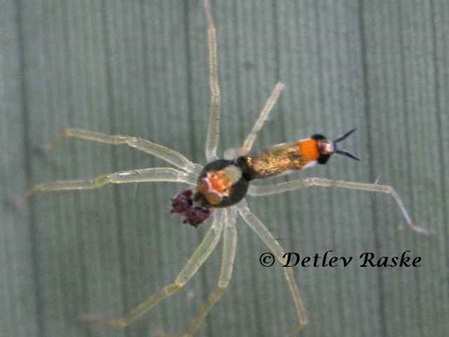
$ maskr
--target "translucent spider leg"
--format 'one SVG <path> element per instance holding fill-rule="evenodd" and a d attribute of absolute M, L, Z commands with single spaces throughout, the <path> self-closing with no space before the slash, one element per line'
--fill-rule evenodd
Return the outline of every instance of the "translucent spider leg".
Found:
<path fill-rule="evenodd" d="M 196 185 L 196 175 L 180 171 L 179 170 L 167 167 L 160 168 L 152 168 L 132 170 L 112 173 L 100 176 L 90 180 L 74 180 L 54 181 L 35 185 L 31 190 L 27 192 L 23 198 L 23 201 L 40 192 L 77 190 L 98 189 L 110 184 L 134 183 L 149 182 L 180 182 L 192 185 Z"/>
<path fill-rule="evenodd" d="M 175 166 L 188 172 L 193 172 L 198 173 L 201 171 L 201 167 L 187 159 L 185 156 L 178 152 L 158 144 L 136 137 L 117 135 L 110 135 L 93 131 L 78 129 L 64 129 L 60 134 L 53 142 L 49 144 L 49 148 L 53 148 L 66 138 L 73 138 L 81 140 L 94 142 L 113 145 L 127 145 L 136 149 L 153 155 Z"/>
<path fill-rule="evenodd" d="M 218 76 L 218 64 L 217 47 L 216 28 L 211 14 L 209 0 L 204 0 L 204 8 L 207 21 L 208 46 L 209 68 L 210 101 L 209 106 L 209 117 L 207 137 L 205 147 L 205 153 L 207 161 L 209 162 L 217 159 L 217 150 L 219 138 L 220 126 L 220 111 L 221 97 Z"/>
<path fill-rule="evenodd" d="M 118 328 L 124 328 L 132 323 L 155 306 L 162 300 L 171 296 L 182 288 L 192 278 L 214 250 L 222 234 L 223 224 L 228 221 L 228 216 L 226 208 L 215 211 L 213 222 L 207 233 L 200 244 L 193 253 L 183 268 L 178 275 L 173 283 L 167 285 L 130 311 L 122 318 L 110 320 L 104 320 L 88 315 L 81 317 L 81 320 L 90 323 L 96 323 Z"/>
<path fill-rule="evenodd" d="M 197 331 L 205 318 L 214 305 L 219 301 L 227 288 L 231 279 L 233 269 L 233 265 L 235 258 L 237 242 L 236 221 L 237 211 L 235 207 L 232 207 L 228 210 L 229 214 L 229 220 L 224 224 L 223 235 L 223 249 L 219 279 L 217 288 L 210 294 L 207 299 L 198 312 L 195 318 L 191 323 L 187 332 L 183 337 L 192 337 Z"/>
<path fill-rule="evenodd" d="M 275 256 L 278 262 L 285 264 L 284 256 L 284 252 L 282 248 L 262 222 L 250 211 L 246 201 L 244 200 L 235 206 L 238 210 L 239 213 L 252 230 L 259 236 Z M 283 268 L 284 273 L 290 290 L 295 307 L 298 320 L 298 325 L 293 328 L 290 334 L 292 336 L 296 336 L 307 323 L 307 319 L 305 311 L 299 290 L 299 289 L 295 280 L 292 268 Z"/>
<path fill-rule="evenodd" d="M 376 183 L 361 183 L 337 180 L 333 180 L 322 178 L 308 178 L 285 182 L 255 186 L 250 186 L 248 194 L 254 196 L 260 196 L 277 194 L 306 188 L 314 186 L 325 187 L 333 187 L 373 192 L 378 192 L 391 195 L 401 212 L 404 219 L 411 229 L 419 233 L 427 235 L 432 234 L 432 231 L 416 225 L 412 220 L 406 208 L 399 195 L 392 186 L 386 185 L 380 185 Z"/>
<path fill-rule="evenodd" d="M 285 89 L 285 85 L 279 81 L 275 86 L 272 92 L 266 102 L 264 106 L 260 112 L 259 116 L 254 125 L 252 130 L 247 136 L 242 146 L 239 150 L 237 155 L 243 156 L 249 153 L 251 150 L 257 135 L 264 125 L 265 122 L 277 101 L 281 93 L 281 91 Z"/>

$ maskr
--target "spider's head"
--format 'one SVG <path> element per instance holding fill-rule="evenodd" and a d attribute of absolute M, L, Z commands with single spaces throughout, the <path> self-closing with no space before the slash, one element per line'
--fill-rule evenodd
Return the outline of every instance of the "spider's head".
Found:
<path fill-rule="evenodd" d="M 337 144 L 345 139 L 354 132 L 357 130 L 354 128 L 344 134 L 333 139 L 328 139 L 321 135 L 317 134 L 312 136 L 311 138 L 317 141 L 318 145 L 319 154 L 318 163 L 321 164 L 325 164 L 329 159 L 332 154 L 336 153 L 350 158 L 355 160 L 359 160 L 359 158 L 347 151 L 338 148 Z"/>

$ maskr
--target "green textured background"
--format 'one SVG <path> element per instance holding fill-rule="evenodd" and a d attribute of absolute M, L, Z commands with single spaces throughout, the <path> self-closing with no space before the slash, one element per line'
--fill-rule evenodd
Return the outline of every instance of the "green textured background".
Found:
<path fill-rule="evenodd" d="M 183 186 L 167 183 L 110 187 L 96 191 L 40 195 L 24 207 L 16 207 L 14 200 L 36 182 L 87 177 L 118 170 L 159 166 L 163 163 L 131 149 L 69 141 L 50 154 L 41 147 L 68 126 L 144 137 L 180 151 L 196 161 L 204 164 L 203 146 L 207 119 L 208 85 L 205 20 L 200 1 L 124 0 L 0 0 L 0 191 L 0 336 L 87 336 L 155 336 L 182 331 L 217 282 L 220 248 L 184 290 L 165 302 L 124 331 L 76 324 L 74 320 L 79 313 L 98 313 L 115 318 L 173 279 L 206 231 L 206 225 L 195 231 L 167 212 L 170 198 Z M 257 143 L 258 148 L 320 132 L 332 137 L 355 126 L 359 130 L 344 145 L 362 158 L 361 163 L 333 157 L 329 165 L 287 177 L 319 176 L 372 183 L 380 174 L 381 183 L 394 185 L 417 221 L 429 225 L 439 233 L 429 238 L 399 228 L 403 221 L 388 197 L 363 192 L 316 189 L 248 200 L 253 210 L 263 220 L 286 249 L 309 255 L 333 249 L 336 254 L 356 257 L 366 250 L 390 256 L 409 249 L 423 260 L 420 269 L 361 269 L 355 263 L 346 268 L 296 268 L 310 322 L 302 336 L 447 336 L 449 325 L 448 204 L 449 182 L 445 170 L 449 163 L 449 0 L 349 0 L 342 1 L 282 0 L 211 1 L 217 25 L 223 105 L 221 150 L 239 145 L 277 79 L 288 85 Z M 283 336 L 296 321 L 293 307 L 280 267 L 262 268 L 257 259 L 266 248 L 244 223 L 239 223 L 239 245 L 233 278 L 229 290 L 208 317 L 198 336 Z"/>

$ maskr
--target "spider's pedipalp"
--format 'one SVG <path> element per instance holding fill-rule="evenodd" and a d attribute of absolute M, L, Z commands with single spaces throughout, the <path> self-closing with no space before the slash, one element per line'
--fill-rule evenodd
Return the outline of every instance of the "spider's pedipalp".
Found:
<path fill-rule="evenodd" d="M 121 135 L 110 135 L 94 131 L 79 129 L 68 129 L 64 129 L 56 139 L 47 146 L 51 149 L 58 145 L 60 142 L 66 138 L 72 138 L 87 141 L 113 145 L 126 145 L 155 156 L 187 172 L 198 173 L 201 171 L 201 166 L 192 162 L 180 153 L 167 147 L 161 145 L 141 138 Z"/>
<path fill-rule="evenodd" d="M 212 213 L 212 209 L 206 206 L 194 202 L 195 193 L 193 189 L 185 189 L 177 194 L 171 201 L 172 207 L 170 212 L 173 213 L 178 214 L 184 217 L 183 222 L 191 225 L 197 227 L 206 220 L 207 220 Z"/>
<path fill-rule="evenodd" d="M 280 245 L 267 228 L 250 210 L 245 199 L 242 202 L 235 206 L 237 209 L 240 215 L 249 226 L 267 246 L 279 262 L 284 265 L 286 262 L 284 258 L 284 251 Z M 299 332 L 307 323 L 307 318 L 302 300 L 297 283 L 294 276 L 292 268 L 283 268 L 283 269 L 295 307 L 298 320 L 298 324 L 294 327 L 290 333 L 291 336 L 296 336 Z"/>

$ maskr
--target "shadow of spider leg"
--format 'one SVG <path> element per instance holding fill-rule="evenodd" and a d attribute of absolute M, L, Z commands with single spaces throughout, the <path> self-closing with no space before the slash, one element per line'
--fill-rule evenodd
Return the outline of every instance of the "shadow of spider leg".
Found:
<path fill-rule="evenodd" d="M 338 180 L 334 180 L 323 178 L 315 178 L 308 178 L 295 180 L 287 182 L 275 183 L 266 185 L 250 186 L 248 194 L 252 196 L 263 196 L 277 194 L 306 188 L 315 186 L 324 187 L 332 187 L 372 192 L 377 192 L 391 195 L 400 210 L 405 222 L 409 225 L 411 229 L 421 234 L 429 235 L 433 233 L 432 231 L 417 225 L 413 222 L 406 208 L 399 195 L 393 187 L 389 185 L 380 185 L 376 183 L 362 183 Z"/>
<path fill-rule="evenodd" d="M 223 225 L 227 222 L 228 218 L 227 209 L 217 210 L 214 214 L 214 219 L 211 226 L 203 239 L 183 268 L 178 275 L 173 283 L 167 285 L 130 311 L 123 317 L 118 319 L 106 320 L 90 315 L 85 315 L 79 318 L 82 321 L 88 323 L 94 323 L 119 328 L 124 328 L 132 323 L 155 306 L 162 300 L 171 296 L 181 289 L 192 278 L 214 250 L 222 234 Z M 203 316 L 202 312 L 200 309 L 198 324 L 194 319 L 195 329 L 201 323 Z"/>
<path fill-rule="evenodd" d="M 267 228 L 250 210 L 246 201 L 244 200 L 236 206 L 240 215 L 249 226 L 260 238 L 267 246 L 279 262 L 284 265 L 286 262 L 284 258 L 284 251 L 280 245 Z M 291 331 L 289 335 L 292 336 L 296 336 L 304 327 L 308 322 L 307 318 L 301 297 L 293 272 L 293 268 L 283 268 L 284 273 L 292 296 L 298 319 L 298 323 Z"/>
<path fill-rule="evenodd" d="M 55 147 L 63 140 L 67 138 L 72 138 L 87 141 L 113 145 L 126 145 L 155 156 L 187 172 L 198 173 L 201 171 L 201 167 L 187 159 L 185 156 L 178 152 L 171 149 L 144 139 L 136 137 L 119 135 L 110 135 L 94 131 L 68 128 L 63 130 L 57 138 L 47 146 L 51 149 Z"/>
<path fill-rule="evenodd" d="M 134 183 L 149 182 L 180 182 L 192 185 L 196 185 L 196 175 L 180 171 L 179 170 L 167 167 L 163 167 L 161 168 L 153 168 L 141 169 L 117 172 L 100 176 L 90 180 L 68 180 L 48 182 L 35 185 L 35 186 L 26 193 L 22 199 L 23 202 L 39 192 L 60 191 L 77 190 L 98 189 L 110 184 Z"/>

